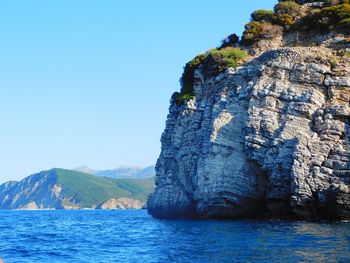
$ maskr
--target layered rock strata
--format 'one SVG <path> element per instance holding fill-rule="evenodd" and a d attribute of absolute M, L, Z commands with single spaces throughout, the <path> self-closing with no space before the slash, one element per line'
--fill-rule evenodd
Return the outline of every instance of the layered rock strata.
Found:
<path fill-rule="evenodd" d="M 157 165 L 156 190 L 148 201 L 148 212 L 154 216 L 161 218 L 195 217 L 202 218 L 275 218 L 304 219 L 350 219 L 350 211 L 350 58 L 336 54 L 336 50 L 330 47 L 321 46 L 317 47 L 291 47 L 277 48 L 262 53 L 243 66 L 235 69 L 230 69 L 213 78 L 203 76 L 200 69 L 196 70 L 194 87 L 195 99 L 190 100 L 184 105 L 178 105 L 172 100 L 165 130 L 161 138 L 162 150 Z"/>

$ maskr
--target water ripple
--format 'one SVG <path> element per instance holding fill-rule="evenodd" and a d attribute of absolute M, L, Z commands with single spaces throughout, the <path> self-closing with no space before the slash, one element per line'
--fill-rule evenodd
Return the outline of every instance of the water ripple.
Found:
<path fill-rule="evenodd" d="M 144 211 L 0 211 L 0 258 L 4 259 L 6 263 L 17 262 L 129 262 L 268 262 L 348 262 L 350 257 L 350 223 L 320 224 L 301 222 L 259 221 L 233 221 L 157 220 L 152 218 Z"/>

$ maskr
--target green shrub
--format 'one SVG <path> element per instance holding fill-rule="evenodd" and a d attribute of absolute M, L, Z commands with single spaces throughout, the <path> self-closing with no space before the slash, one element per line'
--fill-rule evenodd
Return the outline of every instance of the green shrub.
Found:
<path fill-rule="evenodd" d="M 244 44 L 249 45 L 254 43 L 260 40 L 261 39 L 260 35 L 261 36 L 263 24 L 261 22 L 253 21 L 248 23 L 245 26 L 245 30 L 243 33 L 243 35 L 242 40 Z"/>
<path fill-rule="evenodd" d="M 343 21 L 346 22 L 346 19 L 350 18 L 350 4 L 343 4 L 339 5 L 325 8 L 323 8 L 320 13 L 320 16 L 316 17 L 318 18 L 317 22 L 322 21 L 321 24 L 325 24 L 326 27 L 327 25 L 329 29 L 331 29 L 335 27 Z"/>
<path fill-rule="evenodd" d="M 294 2 L 300 5 L 302 5 L 306 3 L 321 2 L 322 0 L 279 0 L 279 2 L 290 2 L 288 1 Z M 324 2 L 325 0 L 323 0 Z M 327 0 L 325 1 L 329 1 Z"/>
<path fill-rule="evenodd" d="M 214 76 L 222 72 L 226 69 L 230 67 L 237 67 L 243 60 L 247 55 L 247 53 L 238 48 L 226 47 L 228 48 L 220 49 L 221 50 L 214 49 L 210 50 L 207 54 L 207 56 L 203 62 L 203 73 L 208 77 Z"/>
<path fill-rule="evenodd" d="M 220 46 L 219 49 L 221 49 L 227 47 L 232 47 L 236 45 L 239 41 L 239 37 L 235 34 L 231 34 L 222 41 Z"/>
<path fill-rule="evenodd" d="M 323 2 L 324 6 L 332 6 L 342 4 L 349 4 L 350 2 L 350 0 L 280 0 L 277 2 L 294 2 L 300 5 L 302 5 L 308 3 Z"/>
<path fill-rule="evenodd" d="M 346 18 L 342 20 L 338 23 L 337 28 L 344 31 L 348 33 L 350 33 L 350 18 Z"/>
<path fill-rule="evenodd" d="M 293 25 L 295 21 L 293 17 L 291 15 L 287 14 L 282 14 L 275 17 L 276 24 L 277 24 L 281 26 L 286 29 L 288 29 Z"/>
<path fill-rule="evenodd" d="M 284 1 L 286 2 L 281 2 L 276 5 L 275 4 L 274 11 L 276 16 L 283 15 L 289 15 L 293 17 L 296 17 L 300 15 L 300 6 L 296 3 L 292 1 Z"/>
<path fill-rule="evenodd" d="M 293 25 L 295 21 L 295 20 L 300 14 L 300 6 L 298 5 L 299 1 L 279 1 L 279 3 L 274 7 L 275 17 L 275 24 L 277 24 L 281 26 L 285 29 L 289 29 L 291 25 Z"/>
<path fill-rule="evenodd" d="M 172 97 L 178 105 L 182 105 L 185 102 L 194 97 L 193 89 L 194 81 L 194 71 L 199 68 L 201 68 L 203 73 L 206 77 L 211 77 L 217 75 L 225 70 L 230 67 L 236 67 L 241 64 L 244 59 L 247 55 L 247 52 L 243 51 L 239 48 L 227 47 L 226 48 L 209 50 L 206 54 L 200 54 L 185 65 L 181 80 L 182 87 L 180 92 L 175 92 Z"/>
<path fill-rule="evenodd" d="M 175 92 L 172 96 L 172 100 L 175 100 L 176 104 L 179 105 L 183 105 L 185 102 L 194 98 L 193 92 L 191 93 L 183 93 Z"/>
<path fill-rule="evenodd" d="M 268 10 L 257 10 L 251 14 L 251 22 L 269 23 L 275 25 L 279 25 L 286 29 L 288 29 L 294 23 L 295 19 L 300 13 L 300 8 L 298 4 L 293 1 L 278 1 L 281 2 L 274 7 L 274 11 Z M 264 25 L 260 24 L 246 24 L 249 28 L 247 34 L 249 35 L 245 38 L 248 39 L 254 36 L 260 37 L 258 36 L 263 30 Z"/>
<path fill-rule="evenodd" d="M 297 30 L 295 31 L 303 30 L 318 29 L 316 28 L 312 28 L 315 26 L 316 22 L 316 17 L 318 17 L 321 11 L 320 9 L 315 9 L 317 10 L 311 10 L 308 15 L 305 16 L 300 19 L 300 20 L 293 24 L 292 29 Z"/>
<path fill-rule="evenodd" d="M 321 2 L 323 1 L 321 0 L 322 1 L 318 0 L 297 0 L 296 2 L 299 4 L 312 3 L 317 2 Z M 328 1 L 326 0 L 327 1 L 323 0 L 324 2 Z"/>
<path fill-rule="evenodd" d="M 271 39 L 277 36 L 282 33 L 282 29 L 280 26 L 271 24 L 272 23 L 262 22 L 252 21 L 245 25 L 245 30 L 243 34 L 242 41 L 243 45 L 250 45 L 255 43 L 262 39 Z"/>
<path fill-rule="evenodd" d="M 201 64 L 206 57 L 206 54 L 200 54 L 186 64 L 184 68 L 184 71 L 181 78 L 181 82 L 182 86 L 181 93 L 186 94 L 192 94 L 194 78 L 194 72 Z"/>
<path fill-rule="evenodd" d="M 251 15 L 251 21 L 263 22 L 267 22 L 272 23 L 274 19 L 274 12 L 271 10 L 256 10 L 258 11 L 254 11 Z"/>
<path fill-rule="evenodd" d="M 319 10 L 314 11 L 308 15 L 302 18 L 300 22 L 296 25 L 297 29 L 310 30 L 318 30 L 322 32 L 325 32 L 337 29 L 345 31 L 349 31 L 349 27 L 350 9 L 350 4 L 341 4 L 334 6 L 326 7 Z"/>

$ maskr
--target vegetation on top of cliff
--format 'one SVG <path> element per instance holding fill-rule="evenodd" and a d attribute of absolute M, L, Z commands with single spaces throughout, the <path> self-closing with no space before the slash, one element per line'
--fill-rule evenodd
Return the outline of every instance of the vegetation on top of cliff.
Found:
<path fill-rule="evenodd" d="M 186 101 L 194 97 L 193 88 L 195 78 L 194 74 L 196 69 L 201 68 L 203 74 L 207 77 L 211 77 L 217 75 L 225 70 L 230 67 L 237 67 L 244 59 L 247 55 L 247 52 L 242 50 L 238 48 L 228 46 L 222 48 L 209 50 L 206 54 L 200 54 L 190 61 L 185 65 L 183 74 L 181 78 L 181 82 L 182 86 L 181 92 L 176 92 L 172 95 L 177 104 L 182 104 Z"/>
<path fill-rule="evenodd" d="M 219 49 L 222 49 L 226 47 L 237 47 L 239 43 L 240 38 L 234 33 L 228 36 L 224 39 L 221 41 L 221 45 L 220 45 Z"/>
<path fill-rule="evenodd" d="M 245 30 L 240 41 L 236 34 L 232 34 L 223 40 L 221 46 L 217 49 L 210 50 L 205 54 L 200 54 L 186 64 L 181 80 L 182 87 L 180 92 L 175 92 L 172 98 L 178 104 L 182 104 L 186 101 L 194 97 L 193 88 L 195 70 L 200 68 L 205 77 L 210 77 L 216 75 L 229 67 L 235 67 L 241 63 L 248 54 L 239 48 L 239 46 L 250 46 L 264 39 L 269 40 L 285 34 L 292 31 L 318 31 L 322 33 L 332 31 L 336 31 L 347 34 L 350 33 L 350 0 L 279 0 L 273 10 L 256 10 L 251 15 L 250 21 L 245 26 Z M 301 6 L 305 4 L 309 4 L 306 6 Z"/>
<path fill-rule="evenodd" d="M 300 5 L 299 5 L 293 1 L 282 1 L 275 5 L 274 10 L 274 15 L 278 17 L 279 16 L 284 15 L 288 15 L 292 17 L 292 18 L 296 17 L 300 15 Z"/>
<path fill-rule="evenodd" d="M 323 8 L 314 10 L 307 15 L 300 19 L 300 21 L 295 25 L 295 29 L 302 30 L 318 30 L 322 32 L 328 32 L 334 30 L 341 31 L 345 33 L 350 33 L 350 3 L 344 3 L 342 4 L 327 6 Z"/>
<path fill-rule="evenodd" d="M 281 26 L 264 21 L 258 22 L 260 21 L 252 21 L 245 25 L 245 30 L 243 34 L 242 43 L 245 45 L 251 45 L 261 40 L 262 39 L 272 39 L 283 32 Z"/>
<path fill-rule="evenodd" d="M 207 55 L 205 54 L 200 54 L 190 61 L 185 65 L 183 74 L 181 79 L 182 85 L 181 93 L 186 94 L 192 94 L 193 90 L 194 76 L 194 71 L 199 68 L 199 67 L 204 61 Z"/>
<path fill-rule="evenodd" d="M 320 2 L 325 4 L 326 5 L 336 5 L 345 3 L 349 3 L 349 0 L 279 0 L 279 2 L 285 2 L 289 1 L 294 2 L 300 5 L 306 4 L 309 3 L 320 3 Z"/>
<path fill-rule="evenodd" d="M 272 39 L 279 35 L 283 34 L 283 30 L 288 30 L 295 21 L 300 14 L 300 5 L 299 5 L 293 1 L 281 1 L 274 7 L 274 11 L 270 10 L 260 10 L 254 11 L 251 15 L 251 21 L 245 25 L 245 31 L 243 32 L 242 41 L 241 41 L 243 45 L 251 45 L 263 39 Z"/>
<path fill-rule="evenodd" d="M 350 0 L 327 0 L 323 1 L 289 0 L 280 0 L 278 4 L 275 4 L 274 11 L 268 10 L 257 10 L 251 14 L 251 21 L 245 25 L 245 30 L 243 34 L 241 43 L 244 45 L 251 45 L 263 39 L 272 39 L 279 35 L 292 30 L 298 31 L 305 30 L 311 30 L 325 32 L 335 30 L 345 33 L 350 33 Z M 307 3 L 316 3 L 311 7 L 303 14 L 301 12 L 301 5 Z M 317 4 L 321 2 L 323 4 Z"/>
<path fill-rule="evenodd" d="M 265 22 L 272 23 L 274 20 L 274 12 L 271 10 L 267 10 L 261 9 L 254 11 L 251 15 L 251 19 L 252 21 L 261 22 Z"/>
<path fill-rule="evenodd" d="M 202 71 L 206 77 L 210 77 L 214 76 L 218 74 L 231 67 L 235 67 L 239 66 L 247 55 L 247 52 L 240 49 L 231 47 L 227 47 L 222 49 L 215 49 L 209 50 L 206 57 L 202 63 Z"/>

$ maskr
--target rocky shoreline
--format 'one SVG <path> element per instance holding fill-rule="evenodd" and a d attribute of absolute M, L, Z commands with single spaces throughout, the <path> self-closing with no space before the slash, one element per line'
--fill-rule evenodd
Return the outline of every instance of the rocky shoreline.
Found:
<path fill-rule="evenodd" d="M 146 204 L 138 200 L 130 198 L 113 198 L 106 201 L 95 207 L 89 207 L 65 206 L 62 208 L 41 208 L 37 206 L 35 202 L 32 202 L 26 205 L 21 206 L 20 208 L 14 209 L 9 209 L 12 210 L 19 210 L 34 211 L 41 210 L 39 211 L 52 210 L 137 210 L 146 209 Z"/>

